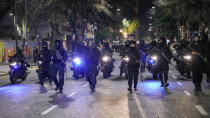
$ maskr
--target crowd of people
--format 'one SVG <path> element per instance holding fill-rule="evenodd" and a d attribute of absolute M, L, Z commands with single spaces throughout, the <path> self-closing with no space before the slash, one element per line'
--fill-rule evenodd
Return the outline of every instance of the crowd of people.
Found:
<path fill-rule="evenodd" d="M 147 44 L 141 39 L 140 44 L 136 44 L 136 41 L 132 40 L 127 40 L 123 46 L 119 47 L 121 51 L 117 51 L 122 58 L 127 57 L 127 64 L 121 63 L 120 70 L 120 75 L 121 77 L 126 67 L 128 83 L 128 91 L 132 92 L 132 87 L 136 91 L 137 89 L 139 72 L 145 72 L 147 63 L 149 56 L 156 59 L 155 67 L 152 68 L 153 79 L 160 79 L 161 87 L 169 87 L 168 78 L 169 68 L 169 64 L 171 64 L 171 59 L 174 58 L 165 37 L 160 37 L 157 41 L 153 41 L 149 44 Z M 188 74 L 192 71 L 192 76 L 193 82 L 195 86 L 195 91 L 201 91 L 202 74 L 207 72 L 207 81 L 210 82 L 210 68 L 209 64 L 210 58 L 209 54 L 210 48 L 209 50 L 210 45 L 207 37 L 203 37 L 206 39 L 201 40 L 200 36 L 197 32 L 193 36 L 192 41 L 188 44 L 183 40 L 180 41 L 180 45 L 176 48 L 179 55 L 184 55 L 182 54 L 186 52 L 191 55 L 190 60 L 190 68 Z M 40 83 L 43 87 L 44 81 L 47 77 L 52 81 L 56 84 L 55 91 L 59 90 L 61 94 L 63 90 L 64 80 L 64 74 L 66 71 L 66 63 L 69 57 L 65 49 L 63 48 L 61 40 L 55 40 L 55 46 L 53 50 L 49 50 L 47 42 L 45 41 L 42 42 L 42 50 L 38 55 L 37 60 L 41 60 L 43 67 L 41 71 L 42 73 L 40 77 Z M 89 83 L 91 91 L 95 93 L 95 87 L 97 82 L 96 78 L 99 72 L 98 66 L 100 65 L 101 55 L 106 54 L 112 57 L 113 50 L 108 42 L 106 41 L 103 42 L 103 49 L 101 50 L 97 47 L 93 39 L 89 39 L 83 44 L 79 43 L 75 34 L 73 34 L 72 37 L 73 42 L 72 47 L 72 55 L 83 55 L 84 61 L 84 72 L 86 79 Z M 21 61 L 23 56 L 21 55 L 21 51 L 14 56 L 20 55 Z M 177 65 L 181 62 L 177 61 Z M 59 78 L 56 76 L 59 75 Z"/>

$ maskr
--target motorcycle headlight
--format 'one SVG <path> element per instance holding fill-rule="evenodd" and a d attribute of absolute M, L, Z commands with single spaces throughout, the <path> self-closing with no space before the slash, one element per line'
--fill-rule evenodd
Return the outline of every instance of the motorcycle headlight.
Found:
<path fill-rule="evenodd" d="M 81 59 L 79 58 L 74 58 L 73 61 L 75 63 L 78 65 L 82 64 L 81 63 Z"/>
<path fill-rule="evenodd" d="M 151 59 L 156 60 L 157 60 L 157 56 L 152 56 Z"/>
<path fill-rule="evenodd" d="M 182 57 L 187 60 L 191 60 L 192 57 L 189 55 L 184 56 Z"/>
<path fill-rule="evenodd" d="M 42 61 L 37 61 L 39 62 L 37 63 L 41 65 L 42 63 Z"/>
<path fill-rule="evenodd" d="M 107 56 L 105 56 L 101 59 L 105 62 L 107 62 L 109 59 L 109 57 Z"/>
<path fill-rule="evenodd" d="M 10 66 L 17 66 L 17 62 L 12 62 L 14 63 L 10 63 Z"/>
<path fill-rule="evenodd" d="M 129 57 L 124 57 L 123 60 L 128 62 L 129 61 Z"/>

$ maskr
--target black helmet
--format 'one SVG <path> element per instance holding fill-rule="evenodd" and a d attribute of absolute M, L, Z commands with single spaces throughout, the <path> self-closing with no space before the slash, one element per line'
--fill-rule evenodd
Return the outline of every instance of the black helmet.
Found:
<path fill-rule="evenodd" d="M 194 39 L 197 35 L 199 38 L 200 34 L 197 32 L 194 32 L 193 37 Z"/>
<path fill-rule="evenodd" d="M 43 41 L 42 43 L 42 47 L 44 47 L 44 48 L 48 47 L 48 45 L 46 41 Z"/>
<path fill-rule="evenodd" d="M 62 47 L 62 43 L 61 40 L 57 40 L 56 39 L 55 44 L 56 49 L 61 48 Z"/>
<path fill-rule="evenodd" d="M 129 43 L 131 44 L 135 44 L 136 46 L 136 41 L 133 40 Z"/>
<path fill-rule="evenodd" d="M 153 40 L 150 45 L 153 47 L 155 47 L 157 44 L 158 43 L 154 40 Z"/>
<path fill-rule="evenodd" d="M 130 41 L 128 40 L 126 40 L 125 43 L 125 45 L 130 45 Z"/>

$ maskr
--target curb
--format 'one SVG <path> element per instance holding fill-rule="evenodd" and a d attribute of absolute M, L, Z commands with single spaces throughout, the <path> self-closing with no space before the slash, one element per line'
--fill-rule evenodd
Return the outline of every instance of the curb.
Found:
<path fill-rule="evenodd" d="M 2 73 L 4 74 L 0 74 L 0 77 L 6 76 L 10 74 L 8 73 Z"/>

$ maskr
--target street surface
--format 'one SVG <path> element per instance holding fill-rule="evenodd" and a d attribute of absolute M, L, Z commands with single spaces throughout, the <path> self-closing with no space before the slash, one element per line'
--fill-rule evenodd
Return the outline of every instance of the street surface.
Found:
<path fill-rule="evenodd" d="M 38 79 L 34 68 L 30 69 L 31 72 L 26 81 L 13 85 L 10 84 L 9 77 L 8 75 L 0 76 L 0 118 L 210 118 L 210 85 L 206 83 L 206 79 L 204 79 L 202 86 L 204 91 L 200 92 L 193 92 L 194 87 L 191 80 L 181 77 L 175 69 L 171 67 L 169 74 L 169 88 L 160 88 L 160 80 L 152 80 L 152 75 L 148 72 L 143 73 L 144 82 L 142 83 L 139 75 L 138 91 L 131 93 L 127 91 L 128 86 L 127 84 L 127 80 L 118 77 L 119 73 L 120 58 L 117 53 L 114 56 L 115 60 L 115 70 L 110 78 L 104 80 L 101 73 L 99 75 L 95 93 L 91 93 L 88 84 L 84 79 L 76 80 L 72 79 L 72 72 L 70 72 L 70 65 L 67 66 L 68 70 L 66 77 L 63 94 L 56 93 L 54 90 L 55 84 L 51 85 L 46 82 L 43 88 L 38 83 L 37 85 Z"/>

